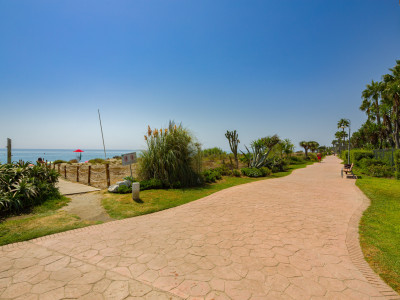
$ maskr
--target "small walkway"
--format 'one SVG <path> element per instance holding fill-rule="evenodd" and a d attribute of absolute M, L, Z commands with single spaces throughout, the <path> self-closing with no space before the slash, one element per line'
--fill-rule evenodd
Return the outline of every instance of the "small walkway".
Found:
<path fill-rule="evenodd" d="M 78 183 L 70 182 L 65 180 L 59 177 L 59 181 L 57 185 L 61 194 L 64 195 L 69 195 L 86 193 L 95 191 L 99 191 L 100 189 L 90 186 Z"/>
<path fill-rule="evenodd" d="M 357 231 L 360 215 L 368 204 L 368 200 L 356 187 L 354 181 L 340 178 L 341 165 L 336 157 L 327 157 L 325 161 L 293 172 L 290 176 L 242 185 L 227 189 L 191 203 L 156 213 L 66 232 L 0 248 L 0 299 L 23 297 L 34 299 L 206 299 L 286 299 L 399 299 L 400 297 L 374 274 L 364 260 L 359 246 Z"/>
<path fill-rule="evenodd" d="M 108 222 L 115 220 L 110 217 L 104 209 L 101 204 L 101 195 L 96 191 L 100 191 L 100 189 L 94 187 L 59 179 L 58 186 L 61 194 L 69 197 L 71 200 L 67 205 L 59 210 L 64 211 L 79 216 L 82 220 Z"/>

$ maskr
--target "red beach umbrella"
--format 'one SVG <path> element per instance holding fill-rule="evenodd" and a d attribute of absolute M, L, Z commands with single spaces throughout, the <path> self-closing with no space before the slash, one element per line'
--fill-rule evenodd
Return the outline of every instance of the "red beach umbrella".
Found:
<path fill-rule="evenodd" d="M 84 152 L 83 150 L 79 149 L 76 150 L 72 152 L 77 152 L 81 154 L 79 156 L 79 162 L 81 159 L 82 154 L 81 153 Z"/>

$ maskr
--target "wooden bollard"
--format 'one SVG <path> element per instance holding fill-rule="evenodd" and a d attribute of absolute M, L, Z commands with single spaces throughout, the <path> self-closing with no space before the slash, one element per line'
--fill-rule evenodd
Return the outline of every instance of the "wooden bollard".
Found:
<path fill-rule="evenodd" d="M 58 172 L 60 175 L 61 171 L 60 173 L 61 164 L 58 164 Z"/>
<path fill-rule="evenodd" d="M 88 169 L 88 185 L 90 185 L 91 170 L 91 166 L 89 164 Z"/>
<path fill-rule="evenodd" d="M 106 164 L 106 173 L 107 187 L 111 186 L 110 185 L 110 177 L 109 168 L 109 164 Z"/>
<path fill-rule="evenodd" d="M 77 172 L 76 181 L 79 182 L 79 166 L 77 166 Z"/>
<path fill-rule="evenodd" d="M 67 167 L 65 164 L 64 169 L 64 176 L 66 180 L 67 177 Z"/>

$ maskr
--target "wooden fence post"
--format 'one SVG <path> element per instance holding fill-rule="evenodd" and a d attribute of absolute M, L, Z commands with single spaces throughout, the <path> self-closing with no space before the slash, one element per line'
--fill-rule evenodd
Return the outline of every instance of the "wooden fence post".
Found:
<path fill-rule="evenodd" d="M 58 164 L 58 173 L 61 174 L 60 170 L 61 166 L 61 164 Z"/>
<path fill-rule="evenodd" d="M 106 164 L 106 173 L 107 187 L 111 186 L 110 185 L 110 177 L 109 168 L 109 164 Z"/>
<path fill-rule="evenodd" d="M 11 164 L 12 160 L 12 155 L 11 140 L 10 138 L 7 138 L 7 163 L 10 164 Z"/>
<path fill-rule="evenodd" d="M 90 187 L 90 183 L 91 171 L 91 167 L 89 164 L 88 169 L 88 184 Z"/>
<path fill-rule="evenodd" d="M 79 166 L 77 166 L 77 170 L 76 181 L 79 182 Z"/>
<path fill-rule="evenodd" d="M 64 176 L 66 180 L 67 177 L 67 167 L 65 164 L 64 169 Z"/>

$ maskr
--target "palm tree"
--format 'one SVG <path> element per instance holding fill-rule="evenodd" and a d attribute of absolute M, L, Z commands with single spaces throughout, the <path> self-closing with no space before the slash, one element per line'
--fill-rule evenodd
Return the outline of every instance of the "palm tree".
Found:
<path fill-rule="evenodd" d="M 373 118 L 371 119 L 376 119 L 378 125 L 382 124 L 381 123 L 380 108 L 379 100 L 384 89 L 384 84 L 381 82 L 377 82 L 372 80 L 371 84 L 367 84 L 366 88 L 362 93 L 363 102 L 361 106 L 360 105 L 360 109 L 367 112 L 368 117 Z"/>
<path fill-rule="evenodd" d="M 383 93 L 385 99 L 385 103 L 390 104 L 392 112 L 391 118 L 391 122 L 393 123 L 393 129 L 392 133 L 396 148 L 399 149 L 400 147 L 400 135 L 399 137 L 400 131 L 400 60 L 396 60 L 396 66 L 390 70 L 393 74 L 387 74 L 383 76 L 383 79 L 385 86 Z"/>
<path fill-rule="evenodd" d="M 343 143 L 342 146 L 344 146 L 346 140 L 347 134 L 346 132 L 345 134 L 345 128 L 348 128 L 350 124 L 349 121 L 349 120 L 343 118 L 338 121 L 337 126 L 338 129 L 341 128 L 343 133 L 341 134 L 341 138 L 339 138 Z M 334 135 L 338 138 L 336 135 L 337 133 Z"/>
<path fill-rule="evenodd" d="M 320 144 L 315 141 L 311 141 L 307 143 L 309 143 L 309 148 L 312 152 L 313 153 L 318 149 L 319 145 Z"/>
<path fill-rule="evenodd" d="M 305 152 L 305 156 L 308 157 L 308 151 L 310 148 L 309 142 L 303 141 L 302 140 L 299 144 L 300 146 L 304 148 Z"/>

